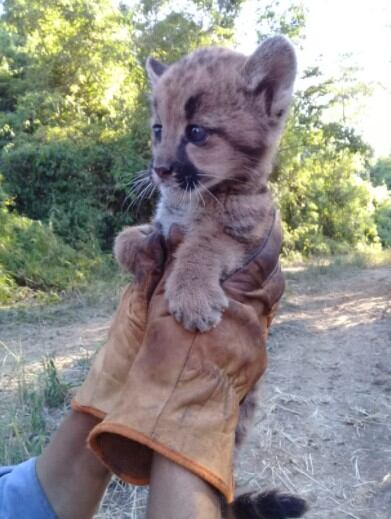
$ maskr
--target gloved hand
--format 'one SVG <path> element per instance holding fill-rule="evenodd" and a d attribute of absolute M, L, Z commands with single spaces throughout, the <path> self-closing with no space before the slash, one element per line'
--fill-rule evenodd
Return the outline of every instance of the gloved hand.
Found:
<path fill-rule="evenodd" d="M 135 274 L 133 282 L 125 288 L 119 305 L 113 319 L 106 344 L 98 353 L 83 384 L 72 401 L 73 410 L 89 413 L 100 419 L 117 406 L 121 397 L 123 386 L 128 376 L 129 370 L 143 341 L 147 318 L 149 300 L 163 273 L 165 253 L 161 235 L 152 226 L 144 225 L 125 229 L 117 238 L 115 245 L 115 253 L 120 263 Z"/>
<path fill-rule="evenodd" d="M 97 384 L 102 376 L 109 381 L 99 389 L 99 403 L 94 396 L 94 387 L 88 392 L 96 407 L 104 410 L 107 415 L 104 420 L 93 429 L 89 437 L 90 446 L 106 465 L 122 479 L 134 484 L 148 484 L 154 450 L 203 478 L 216 488 L 231 502 L 234 495 L 232 465 L 235 431 L 238 420 L 239 405 L 266 369 L 266 352 L 265 345 L 268 328 L 277 303 L 284 289 L 284 283 L 278 262 L 281 243 L 280 225 L 274 209 L 270 211 L 265 221 L 264 238 L 247 265 L 224 282 L 223 287 L 229 300 L 229 306 L 217 327 L 206 333 L 188 332 L 169 314 L 164 287 L 175 261 L 175 237 L 171 236 L 164 272 L 150 300 L 147 321 L 145 314 L 145 298 L 141 320 L 137 327 L 137 355 L 134 345 L 136 337 L 134 331 L 129 335 L 125 328 L 135 320 L 123 309 L 121 304 L 104 357 L 107 365 L 97 364 L 93 383 Z M 126 358 L 126 374 L 123 365 L 118 367 L 118 373 L 109 358 L 113 350 L 118 359 Z M 139 344 L 145 322 L 145 332 L 141 348 Z M 119 344 L 115 325 L 121 330 Z M 84 406 L 91 406 L 83 397 Z M 80 394 L 75 399 L 80 402 Z"/>

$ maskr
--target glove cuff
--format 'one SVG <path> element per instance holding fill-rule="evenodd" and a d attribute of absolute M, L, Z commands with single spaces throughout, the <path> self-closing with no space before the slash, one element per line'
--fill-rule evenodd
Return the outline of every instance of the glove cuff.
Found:
<path fill-rule="evenodd" d="M 183 445 L 181 451 L 171 449 L 169 439 L 165 438 L 159 439 L 143 433 L 126 425 L 113 421 L 105 420 L 94 428 L 88 439 L 89 445 L 105 466 L 126 482 L 136 485 L 149 485 L 153 454 L 156 452 L 185 468 L 207 482 L 221 493 L 230 504 L 234 498 L 234 482 L 231 469 L 224 479 L 215 471 L 206 466 L 195 461 L 193 456 L 186 456 L 186 449 Z M 189 434 L 186 439 L 186 443 L 200 447 L 201 440 L 199 436 Z M 228 445 L 226 451 L 227 458 L 231 457 L 233 445 Z M 223 454 L 220 448 L 219 457 Z M 172 437 L 172 430 L 169 435 Z"/>

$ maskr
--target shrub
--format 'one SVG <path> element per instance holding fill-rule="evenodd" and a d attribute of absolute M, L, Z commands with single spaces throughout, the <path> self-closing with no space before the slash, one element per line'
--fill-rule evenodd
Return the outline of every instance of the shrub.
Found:
<path fill-rule="evenodd" d="M 132 150 L 132 143 L 128 137 L 114 138 L 105 142 L 98 142 L 96 135 L 91 143 L 84 137 L 83 144 L 68 139 L 41 144 L 30 140 L 3 150 L 1 163 L 6 183 L 6 189 L 14 199 L 15 209 L 20 213 L 34 220 L 40 220 L 50 225 L 55 233 L 67 243 L 78 249 L 85 248 L 86 244 L 93 247 L 107 249 L 111 248 L 113 237 L 124 225 L 133 223 L 134 219 L 127 211 L 129 184 L 133 173 L 143 168 L 144 162 L 136 152 Z M 150 205 L 140 216 L 146 218 L 151 209 Z"/>
<path fill-rule="evenodd" d="M 391 247 L 391 192 L 389 192 L 388 196 L 384 198 L 376 203 L 375 215 L 375 219 L 378 233 L 380 241 L 383 247 Z"/>
<path fill-rule="evenodd" d="M 34 290 L 57 291 L 78 287 L 84 284 L 95 269 L 101 265 L 102 261 L 101 257 L 74 250 L 55 234 L 49 226 L 11 212 L 3 205 L 0 209 L 0 304 L 9 302 L 13 299 L 19 298 L 21 294 L 17 295 L 18 287 L 27 287 Z"/>

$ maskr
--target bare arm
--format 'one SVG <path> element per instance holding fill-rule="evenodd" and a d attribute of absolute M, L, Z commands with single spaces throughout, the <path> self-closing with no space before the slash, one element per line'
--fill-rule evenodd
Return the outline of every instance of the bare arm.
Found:
<path fill-rule="evenodd" d="M 51 441 L 37 461 L 37 474 L 44 490 L 59 519 L 92 519 L 110 479 L 111 474 L 86 446 L 86 438 L 98 420 L 84 413 L 72 412 L 63 422 Z M 219 494 L 204 481 L 182 467 L 157 454 L 154 454 L 150 486 L 150 493 L 147 515 L 148 519 L 221 519 Z"/>
<path fill-rule="evenodd" d="M 147 514 L 147 519 L 159 519 L 163 518 L 178 519 L 221 519 L 220 495 L 208 484 L 197 476 L 178 465 L 160 455 L 155 452 L 153 460 L 149 500 Z"/>
<path fill-rule="evenodd" d="M 77 412 L 73 412 L 65 418 L 60 427 L 37 461 L 37 474 L 46 495 L 59 519 L 90 519 L 97 508 L 110 479 L 111 474 L 87 447 L 86 440 L 89 433 L 99 420 L 87 414 Z"/>

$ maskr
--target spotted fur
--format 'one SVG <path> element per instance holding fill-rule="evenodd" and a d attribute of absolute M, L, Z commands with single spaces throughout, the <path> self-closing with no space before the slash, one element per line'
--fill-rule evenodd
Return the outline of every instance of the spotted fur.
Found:
<path fill-rule="evenodd" d="M 185 328 L 203 332 L 217 325 L 228 303 L 221 285 L 222 280 L 241 266 L 260 242 L 266 231 L 264 222 L 273 202 L 267 183 L 272 167 L 272 162 L 289 108 L 296 71 L 295 53 L 289 41 L 282 37 L 274 37 L 263 42 L 250 57 L 224 48 L 207 48 L 198 50 L 171 65 L 164 65 L 151 57 L 147 61 L 147 69 L 152 88 L 152 96 L 153 160 L 150 173 L 151 181 L 159 188 L 160 196 L 154 222 L 167 238 L 172 224 L 179 224 L 185 231 L 185 236 L 177 251 L 174 268 L 167 281 L 165 290 L 170 312 Z M 305 509 L 300 503 L 276 493 L 242 496 L 233 508 L 226 508 L 230 517 L 273 518 L 300 517 L 292 512 L 296 503 L 297 514 Z M 237 442 L 241 441 L 255 406 L 254 393 L 249 395 L 241 407 L 241 424 L 237 432 Z M 129 269 L 129 249 L 124 246 L 133 233 L 129 228 L 117 237 L 115 249 L 117 259 Z M 272 515 L 266 511 L 274 509 L 279 513 Z"/>
<path fill-rule="evenodd" d="M 200 49 L 169 66 L 163 64 L 152 58 L 147 59 L 147 68 L 152 88 L 153 159 L 150 172 L 151 180 L 159 187 L 160 195 L 154 222 L 167 237 L 172 224 L 178 224 L 186 230 L 185 238 L 178 250 L 174 269 L 167 282 L 166 293 L 170 311 L 187 329 L 203 331 L 217 325 L 228 302 L 221 286 L 222 279 L 241 266 L 247 257 L 256 248 L 265 232 L 264 216 L 270 209 L 272 198 L 267 186 L 273 158 L 289 107 L 296 70 L 295 53 L 290 43 L 284 37 L 275 37 L 267 40 L 249 57 L 227 49 L 217 48 Z M 126 268 L 131 270 L 131 246 L 133 233 L 130 227 L 118 236 L 115 245 L 116 258 Z M 241 415 L 243 419 L 237 436 L 238 442 L 244 436 L 245 426 L 251 413 L 253 399 L 251 394 L 242 406 Z M 203 129 L 207 137 L 200 143 L 191 142 L 188 130 L 195 126 Z"/>
<path fill-rule="evenodd" d="M 150 176 L 161 194 L 155 218 L 166 236 L 172 224 L 176 223 L 186 228 L 186 236 L 178 251 L 176 265 L 165 286 L 170 312 L 189 330 L 205 331 L 217 325 L 228 302 L 221 287 L 221 280 L 243 264 L 247 255 L 257 246 L 264 232 L 264 215 L 272 203 L 267 181 L 272 167 L 272 161 L 283 127 L 290 102 L 296 70 L 295 54 L 290 43 L 284 37 L 276 37 L 265 41 L 249 58 L 239 53 L 224 48 L 207 48 L 198 50 L 168 67 L 151 58 L 146 63 L 152 87 L 153 162 Z M 194 135 L 202 141 L 192 141 Z"/>

